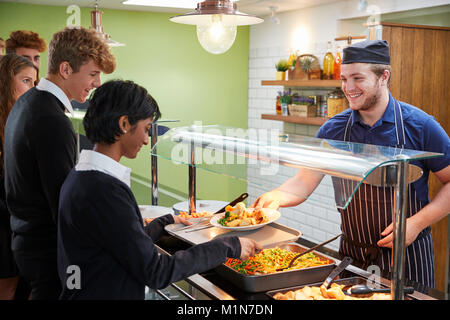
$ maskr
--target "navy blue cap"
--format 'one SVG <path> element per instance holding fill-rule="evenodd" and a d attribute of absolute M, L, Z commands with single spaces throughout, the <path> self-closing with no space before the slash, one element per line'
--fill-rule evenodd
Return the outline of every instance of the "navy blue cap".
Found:
<path fill-rule="evenodd" d="M 384 40 L 367 40 L 360 42 L 356 43 L 343 49 L 343 55 L 342 64 L 359 63 L 364 63 L 381 64 L 390 65 L 389 44 Z"/>

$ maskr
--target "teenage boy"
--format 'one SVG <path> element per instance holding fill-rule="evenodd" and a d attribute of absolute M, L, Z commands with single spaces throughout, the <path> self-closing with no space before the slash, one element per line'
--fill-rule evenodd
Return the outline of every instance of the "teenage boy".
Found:
<path fill-rule="evenodd" d="M 40 70 L 40 54 L 46 50 L 47 46 L 45 40 L 38 35 L 40 34 L 30 31 L 23 30 L 19 30 L 11 33 L 9 39 L 6 40 L 6 54 L 14 53 L 18 55 L 23 56 L 28 59 Z"/>

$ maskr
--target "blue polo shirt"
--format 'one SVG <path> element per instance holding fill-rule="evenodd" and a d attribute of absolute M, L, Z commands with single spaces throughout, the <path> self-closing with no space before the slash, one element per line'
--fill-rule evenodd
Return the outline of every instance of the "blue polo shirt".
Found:
<path fill-rule="evenodd" d="M 434 118 L 418 108 L 403 102 L 399 101 L 403 117 L 403 125 L 405 133 L 406 141 L 405 149 L 419 150 L 432 152 L 443 153 L 442 157 L 409 162 L 422 168 L 423 172 L 422 177 L 413 184 L 417 194 L 418 199 L 425 204 L 429 202 L 428 193 L 428 179 L 430 171 L 436 172 L 441 170 L 450 165 L 450 139 L 446 132 Z M 358 112 L 351 109 L 350 108 L 328 120 L 319 130 L 316 136 L 318 138 L 336 140 L 344 140 L 344 134 L 348 119 L 352 116 L 351 123 L 348 130 L 350 130 L 350 141 L 354 142 L 384 146 L 396 147 L 397 143 L 394 110 L 395 101 L 390 93 L 389 96 L 389 102 L 385 112 L 381 118 L 372 126 L 363 123 Z M 403 134 L 399 131 L 399 135 Z"/>

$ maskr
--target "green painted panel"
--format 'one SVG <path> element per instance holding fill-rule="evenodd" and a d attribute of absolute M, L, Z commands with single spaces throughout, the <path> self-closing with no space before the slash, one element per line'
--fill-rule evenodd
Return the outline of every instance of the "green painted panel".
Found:
<path fill-rule="evenodd" d="M 117 60 L 117 70 L 112 74 L 102 76 L 102 81 L 117 79 L 132 80 L 145 87 L 157 101 L 165 119 L 177 119 L 182 120 L 175 126 L 184 126 L 199 122 L 204 125 L 217 124 L 236 127 L 247 128 L 248 118 L 248 73 L 249 27 L 239 27 L 235 43 L 229 51 L 221 55 L 213 55 L 206 52 L 197 41 L 195 27 L 172 23 L 167 19 L 174 14 L 102 9 L 104 30 L 115 40 L 126 44 L 126 46 L 111 48 Z M 64 6 L 48 6 L 12 3 L 0 3 L 0 37 L 7 39 L 11 31 L 22 29 L 36 31 L 49 43 L 53 34 L 64 27 L 69 16 Z M 245 183 L 199 170 L 198 175 L 197 198 L 202 199 L 227 200 L 246 190 Z M 159 164 L 159 174 L 160 184 L 177 190 L 183 194 L 187 194 L 187 167 L 173 164 L 169 161 L 161 160 Z M 122 164 L 131 167 L 134 175 L 150 180 L 150 163 L 149 146 L 144 146 L 136 159 L 122 159 Z M 142 186 L 137 187 L 133 184 L 133 190 L 141 203 L 151 193 Z M 90 24 L 90 8 L 81 8 L 81 25 L 87 28 Z M 47 52 L 42 53 L 41 77 L 45 76 L 47 67 Z M 73 124 L 77 130 L 83 131 L 78 122 Z"/>

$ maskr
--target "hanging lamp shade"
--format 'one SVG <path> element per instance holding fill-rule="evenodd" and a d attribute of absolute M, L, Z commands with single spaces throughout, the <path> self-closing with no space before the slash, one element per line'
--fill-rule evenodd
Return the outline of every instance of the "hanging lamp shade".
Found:
<path fill-rule="evenodd" d="M 185 14 L 172 17 L 169 20 L 177 23 L 195 25 L 197 26 L 197 36 L 200 43 L 204 49 L 213 54 L 220 54 L 226 52 L 233 44 L 236 36 L 237 26 L 256 24 L 263 22 L 262 18 L 256 16 L 243 13 L 238 11 L 236 3 L 228 0 L 207 0 L 197 4 L 195 11 Z"/>
<path fill-rule="evenodd" d="M 175 16 L 170 18 L 170 21 L 183 24 L 199 25 L 200 24 L 208 24 L 212 15 L 224 15 L 224 24 L 229 25 L 234 25 L 239 26 L 257 24 L 262 22 L 265 20 L 256 16 L 243 13 L 237 10 L 237 4 L 228 0 L 209 0 L 198 3 L 195 11 L 181 15 Z"/>
<path fill-rule="evenodd" d="M 110 35 L 105 33 L 102 24 L 102 12 L 98 10 L 98 6 L 96 2 L 94 10 L 91 11 L 91 29 L 92 29 L 96 30 L 99 35 L 104 39 L 110 47 L 125 46 L 125 44 L 116 41 L 110 38 Z"/>

